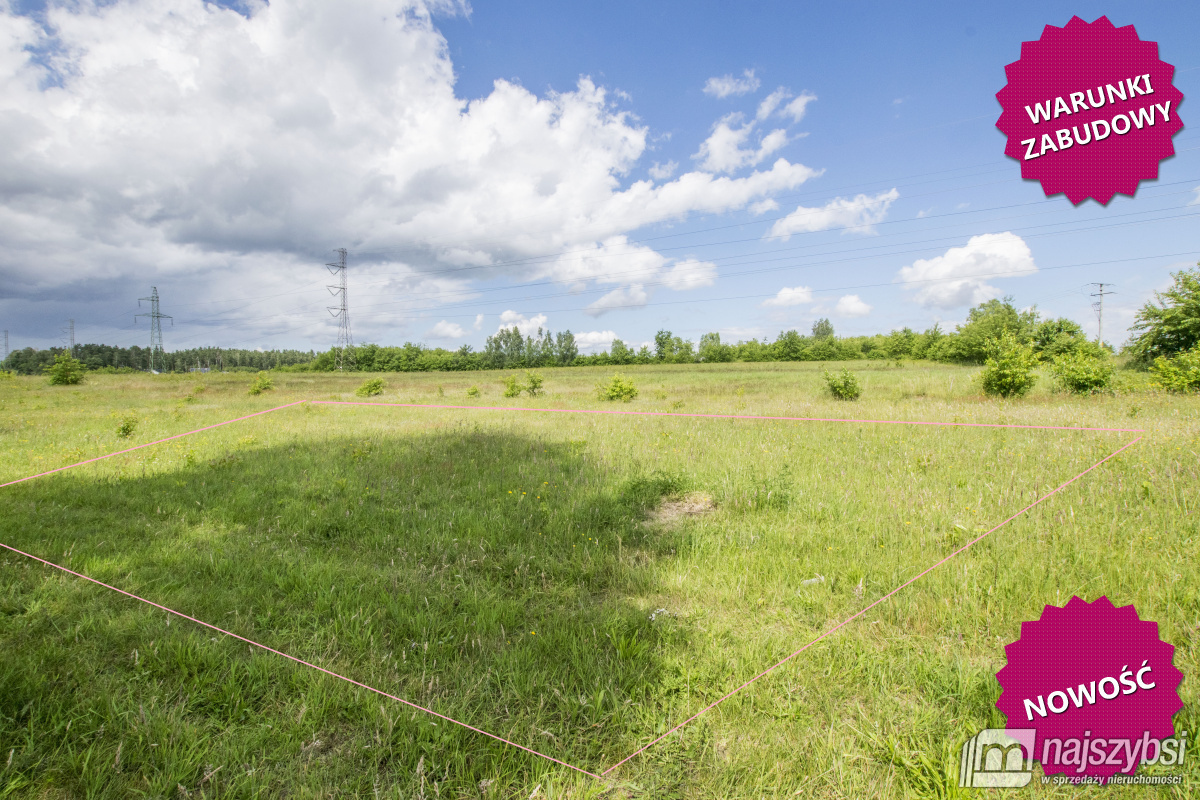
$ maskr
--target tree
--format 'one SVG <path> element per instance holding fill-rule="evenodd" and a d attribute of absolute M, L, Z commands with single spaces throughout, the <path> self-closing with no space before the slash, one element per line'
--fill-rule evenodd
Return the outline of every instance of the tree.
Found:
<path fill-rule="evenodd" d="M 666 361 L 670 359 L 673 354 L 672 342 L 674 337 L 671 332 L 666 330 L 659 330 L 655 335 L 654 339 L 655 345 L 655 358 L 659 361 Z"/>
<path fill-rule="evenodd" d="M 1039 316 L 1035 308 L 1019 311 L 1013 306 L 1011 296 L 1000 299 L 992 299 L 971 309 L 966 322 L 958 327 L 954 350 L 956 359 L 980 363 L 987 357 L 987 341 L 993 339 L 1000 339 L 1005 332 L 1010 332 L 1018 343 L 1031 344 L 1034 329 Z"/>
<path fill-rule="evenodd" d="M 785 332 L 781 332 L 773 345 L 775 356 L 778 360 L 793 361 L 801 360 L 806 343 L 804 338 L 796 330 L 790 330 Z"/>
<path fill-rule="evenodd" d="M 577 344 L 574 336 L 571 331 L 567 330 L 556 335 L 555 340 L 555 346 L 556 360 L 558 364 L 564 366 L 569 365 L 577 358 L 579 353 Z"/>
<path fill-rule="evenodd" d="M 1034 351 L 1042 360 L 1052 360 L 1061 356 L 1077 354 L 1092 358 L 1103 355 L 1101 348 L 1096 344 L 1089 342 L 1081 326 L 1073 321 L 1066 318 L 1041 321 L 1034 329 L 1032 335 L 1032 343 Z"/>
<path fill-rule="evenodd" d="M 831 322 L 828 318 L 822 318 L 814 322 L 812 328 L 812 334 L 813 338 L 820 339 L 830 338 L 834 336 L 834 328 Z"/>
<path fill-rule="evenodd" d="M 1135 333 L 1127 347 L 1137 364 L 1148 365 L 1160 357 L 1171 357 L 1195 347 L 1200 341 L 1200 262 L 1196 268 L 1173 273 L 1173 285 L 1164 292 L 1156 292 L 1154 300 L 1147 302 L 1137 314 L 1130 330 Z"/>
<path fill-rule="evenodd" d="M 611 344 L 609 352 L 612 363 L 620 365 L 626 365 L 632 363 L 635 355 L 633 351 L 620 339 L 614 339 Z"/>
<path fill-rule="evenodd" d="M 698 347 L 698 354 L 701 361 L 712 363 L 721 363 L 731 361 L 733 356 L 731 347 L 721 342 L 719 333 L 714 332 L 702 335 Z"/>
<path fill-rule="evenodd" d="M 49 376 L 49 383 L 53 385 L 74 385 L 82 382 L 84 373 L 84 365 L 65 351 L 55 356 L 54 363 L 45 368 Z"/>

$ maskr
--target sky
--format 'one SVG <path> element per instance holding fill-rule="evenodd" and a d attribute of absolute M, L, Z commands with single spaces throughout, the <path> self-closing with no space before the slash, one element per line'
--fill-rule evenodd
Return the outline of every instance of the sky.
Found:
<path fill-rule="evenodd" d="M 973 305 L 995 297 L 1075 320 L 1096 336 L 1095 283 L 1106 283 L 1103 338 L 1119 346 L 1138 308 L 1200 257 L 1200 136 L 1188 127 L 1190 94 L 1200 89 L 1200 5 L 1193 2 L 817 3 L 775 2 L 455 2 L 451 0 L 292 0 L 205 3 L 194 0 L 0 0 L 0 322 L 14 348 L 60 346 L 70 318 L 79 342 L 148 345 L 147 296 L 158 288 L 167 350 L 204 346 L 327 350 L 338 340 L 327 263 L 346 247 L 349 317 L 355 342 L 478 348 L 501 327 L 574 332 L 585 353 L 607 348 L 614 336 L 637 347 L 663 328 L 693 340 L 715 331 L 726 341 L 767 337 L 829 317 L 840 336 L 956 325 Z M 1134 195 L 1074 205 L 1022 177 L 996 125 L 1006 66 L 1048 25 L 1063 26 L 1073 15 L 1133 26 L 1174 67 L 1184 127 L 1174 138 L 1176 153 Z"/>

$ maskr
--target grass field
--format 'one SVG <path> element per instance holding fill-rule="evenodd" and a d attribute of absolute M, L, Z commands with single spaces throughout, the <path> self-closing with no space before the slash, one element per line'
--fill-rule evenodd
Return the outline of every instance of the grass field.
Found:
<path fill-rule="evenodd" d="M 319 405 L 306 403 L 0 490 L 0 541 L 590 771 L 600 772 L 1141 434 Z M 1045 605 L 1104 595 L 1158 622 L 1184 676 L 1176 730 L 1200 729 L 1197 683 L 1200 648 L 1200 401 L 1141 390 L 1081 399 L 1051 392 L 1047 379 L 1023 401 L 983 400 L 967 367 L 857 363 L 864 398 L 849 404 L 826 396 L 818 364 L 761 364 L 626 368 L 642 392 L 630 405 L 598 402 L 592 387 L 611 369 L 545 370 L 547 396 L 504 400 L 501 373 L 387 375 L 383 402 L 832 417 L 1145 429 L 1140 442 L 599 781 L 16 555 L 0 552 L 0 797 L 821 798 L 982 796 L 956 787 L 960 745 L 982 727 L 1003 727 L 995 673 L 1005 662 L 1004 648 Z M 0 381 L 0 483 L 301 399 L 351 400 L 364 375 L 276 374 L 274 391 L 248 396 L 249 375 L 96 376 L 80 387 L 49 387 L 42 378 Z M 1200 783 L 1200 759 L 1189 758 L 1184 787 L 1104 789 L 1106 797 L 1187 797 Z M 1098 793 L 1035 782 L 1015 796 L 1075 797 Z M 132 415 L 138 420 L 127 438 L 116 431 Z"/>

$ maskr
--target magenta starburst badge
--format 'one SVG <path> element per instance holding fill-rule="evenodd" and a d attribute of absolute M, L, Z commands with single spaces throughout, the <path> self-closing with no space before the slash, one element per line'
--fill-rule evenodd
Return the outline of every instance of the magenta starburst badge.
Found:
<path fill-rule="evenodd" d="M 1133 774 L 1143 763 L 1168 767 L 1181 762 L 1188 744 L 1185 733 L 1176 738 L 1172 717 L 1183 705 L 1177 690 L 1183 674 L 1172 665 L 1174 647 L 1159 639 L 1157 622 L 1141 620 L 1132 605 L 1117 608 L 1104 596 L 1091 603 L 1074 596 L 1063 608 L 1047 605 L 1038 621 L 1022 623 L 1020 639 L 1006 647 L 1007 665 L 996 674 L 1003 690 L 996 705 L 1006 716 L 1008 729 L 1034 729 L 1036 733 L 1032 758 L 1041 762 L 1045 775 L 1065 774 L 1103 783 L 1118 773 Z"/>
<path fill-rule="evenodd" d="M 1040 40 L 1022 42 L 1021 59 L 1006 66 L 1007 85 L 996 95 L 1003 109 L 996 126 L 1007 136 L 1005 154 L 1020 161 L 1022 178 L 1040 180 L 1046 196 L 1063 193 L 1076 205 L 1090 197 L 1106 205 L 1115 193 L 1134 195 L 1140 180 L 1157 179 L 1159 161 L 1175 154 L 1171 137 L 1183 127 L 1177 111 L 1183 94 L 1171 84 L 1175 67 L 1158 59 L 1158 43 L 1140 40 L 1132 24 L 1118 29 L 1103 15 L 1091 24 L 1075 16 L 1062 28 L 1046 25 Z"/>

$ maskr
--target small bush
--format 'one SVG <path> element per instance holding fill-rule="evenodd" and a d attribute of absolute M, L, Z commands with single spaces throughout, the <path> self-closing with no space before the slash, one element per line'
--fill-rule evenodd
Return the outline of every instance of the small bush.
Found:
<path fill-rule="evenodd" d="M 1106 359 L 1093 356 L 1077 350 L 1057 356 L 1052 362 L 1051 371 L 1060 383 L 1067 391 L 1078 394 L 1087 394 L 1105 391 L 1111 388 L 1115 367 Z"/>
<path fill-rule="evenodd" d="M 137 414 L 132 412 L 122 418 L 116 430 L 117 436 L 121 438 L 129 438 L 135 433 L 139 422 Z"/>
<path fill-rule="evenodd" d="M 531 397 L 536 397 L 545 393 L 543 386 L 544 380 L 540 374 L 535 372 L 527 372 L 525 390 Z"/>
<path fill-rule="evenodd" d="M 366 381 L 356 390 L 355 394 L 360 397 L 372 397 L 382 394 L 384 390 L 384 381 L 380 378 L 373 378 Z"/>
<path fill-rule="evenodd" d="M 84 370 L 84 365 L 67 353 L 56 354 L 54 365 L 47 365 L 45 369 L 49 376 L 49 384 L 54 385 L 75 385 L 83 382 Z"/>
<path fill-rule="evenodd" d="M 0 380 L 9 380 L 13 379 L 16 375 L 12 371 L 6 370 L 0 370 Z"/>
<path fill-rule="evenodd" d="M 1200 391 L 1200 346 L 1196 346 L 1172 358 L 1160 357 L 1156 358 L 1150 370 L 1154 377 L 1156 385 L 1172 392 L 1182 393 L 1196 391 Z"/>
<path fill-rule="evenodd" d="M 252 395 L 258 395 L 265 391 L 273 390 L 273 379 L 264 371 L 260 371 L 247 392 Z"/>
<path fill-rule="evenodd" d="M 988 396 L 1011 397 L 1019 397 L 1025 395 L 1036 382 L 1037 376 L 1032 373 L 1038 362 L 1032 344 L 1022 344 L 1011 330 L 1005 329 L 999 337 L 991 337 L 986 340 L 984 345 L 986 356 L 985 367 L 979 378 L 983 390 Z"/>
<path fill-rule="evenodd" d="M 843 368 L 840 374 L 834 376 L 827 371 L 823 375 L 828 388 L 835 399 L 846 400 L 857 400 L 861 395 L 861 387 L 856 377 L 847 369 Z"/>
<path fill-rule="evenodd" d="M 466 392 L 468 398 L 478 398 L 481 393 L 477 385 L 472 385 Z"/>
<path fill-rule="evenodd" d="M 518 381 L 517 377 L 514 373 L 513 375 L 509 375 L 504 378 L 505 386 L 503 397 L 508 398 L 518 397 L 526 388 Z"/>
<path fill-rule="evenodd" d="M 597 397 L 602 400 L 629 402 L 638 397 L 638 391 L 632 379 L 615 372 L 607 384 L 602 382 L 596 385 Z"/>

